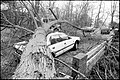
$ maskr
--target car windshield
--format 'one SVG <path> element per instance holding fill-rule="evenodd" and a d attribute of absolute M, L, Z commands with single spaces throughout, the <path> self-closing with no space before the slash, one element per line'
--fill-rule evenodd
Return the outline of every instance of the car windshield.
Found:
<path fill-rule="evenodd" d="M 54 39 L 59 38 L 59 35 L 55 35 L 51 36 L 51 39 Z"/>
<path fill-rule="evenodd" d="M 51 44 L 54 44 L 68 39 L 68 36 L 65 34 L 58 34 L 51 36 L 50 39 Z"/>
<path fill-rule="evenodd" d="M 68 38 L 69 37 L 65 34 L 60 34 L 60 36 L 63 40 L 67 40 Z"/>
<path fill-rule="evenodd" d="M 59 37 L 60 38 L 57 34 L 52 36 L 51 35 L 50 40 L 51 44 L 54 44 L 58 42 Z"/>

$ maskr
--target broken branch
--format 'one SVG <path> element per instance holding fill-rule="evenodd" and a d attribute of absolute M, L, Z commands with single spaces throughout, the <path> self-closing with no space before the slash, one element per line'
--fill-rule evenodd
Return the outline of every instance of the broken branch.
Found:
<path fill-rule="evenodd" d="M 119 50 L 113 46 L 111 44 L 110 47 L 111 47 L 117 51 L 119 54 Z"/>
<path fill-rule="evenodd" d="M 97 73 L 100 79 L 102 80 L 102 79 L 97 70 L 95 70 Z"/>
<path fill-rule="evenodd" d="M 28 29 L 20 26 L 18 25 L 16 25 L 12 23 L 8 20 L 3 12 L 0 12 L 3 14 L 4 20 L 8 22 L 10 24 L 12 25 L 10 25 L 0 24 L 3 25 L 5 27 L 6 26 L 10 28 L 16 28 L 23 29 L 30 32 L 34 33 L 34 31 Z"/>
<path fill-rule="evenodd" d="M 33 12 L 29 9 L 23 1 L 22 2 L 26 9 L 30 12 L 31 16 L 32 17 L 35 24 L 35 27 L 38 28 L 38 26 L 36 20 L 35 20 Z"/>
<path fill-rule="evenodd" d="M 28 29 L 20 26 L 18 25 L 16 25 L 12 24 L 14 25 L 10 25 L 0 24 L 3 25 L 2 27 L 15 28 L 23 29 L 30 32 L 34 33 L 34 31 Z"/>
<path fill-rule="evenodd" d="M 60 62 L 72 70 L 81 75 L 86 79 L 88 79 L 85 75 L 78 71 L 73 68 L 61 60 L 56 58 L 53 59 Z"/>

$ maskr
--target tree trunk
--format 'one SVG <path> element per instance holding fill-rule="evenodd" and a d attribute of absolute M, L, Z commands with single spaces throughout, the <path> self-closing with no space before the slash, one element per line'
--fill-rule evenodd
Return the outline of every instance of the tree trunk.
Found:
<path fill-rule="evenodd" d="M 111 2 L 111 28 L 114 29 L 113 23 L 115 11 L 116 11 L 116 3 L 114 1 L 113 5 Z"/>
<path fill-rule="evenodd" d="M 21 58 L 20 64 L 18 65 L 16 70 L 13 76 L 12 75 L 13 79 L 50 79 L 54 78 L 54 74 L 56 73 L 54 65 L 54 60 L 51 54 L 50 55 L 50 50 L 46 45 L 46 32 L 43 28 L 39 27 L 38 30 L 37 28 L 33 36 L 32 35 L 32 39 L 30 39 L 28 44 L 27 45 L 25 50 L 24 50 L 22 55 Z"/>

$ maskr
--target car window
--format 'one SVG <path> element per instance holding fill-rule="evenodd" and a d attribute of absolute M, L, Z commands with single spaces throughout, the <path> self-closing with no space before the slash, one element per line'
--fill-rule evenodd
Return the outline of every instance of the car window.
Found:
<path fill-rule="evenodd" d="M 50 40 L 51 44 L 54 44 L 62 41 L 62 38 L 59 37 L 59 35 L 54 35 L 50 37 Z"/>
<path fill-rule="evenodd" d="M 69 39 L 68 35 L 64 34 L 62 34 L 61 33 L 60 38 L 62 38 L 62 41 L 67 40 Z"/>
<path fill-rule="evenodd" d="M 56 34 L 51 36 L 49 40 L 51 45 L 59 42 L 63 42 L 62 41 L 70 39 L 68 36 L 68 35 L 62 33 L 60 34 Z"/>

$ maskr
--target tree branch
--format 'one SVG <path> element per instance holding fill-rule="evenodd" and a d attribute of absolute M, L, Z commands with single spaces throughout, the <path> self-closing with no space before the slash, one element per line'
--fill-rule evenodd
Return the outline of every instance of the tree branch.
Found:
<path fill-rule="evenodd" d="M 7 28 L 5 26 L 4 28 L 0 30 L 1 31 L 2 31 Z"/>
<path fill-rule="evenodd" d="M 106 64 L 105 59 L 103 60 L 104 62 L 105 68 L 104 66 L 105 70 L 105 79 L 107 80 L 107 62 Z"/>
<path fill-rule="evenodd" d="M 109 74 L 114 78 L 112 79 L 116 79 L 112 73 L 111 69 L 107 71 L 109 72 Z"/>
<path fill-rule="evenodd" d="M 107 16 L 102 24 L 102 26 L 103 26 L 108 17 L 108 14 Z"/>
<path fill-rule="evenodd" d="M 111 47 L 117 51 L 119 54 L 119 50 L 113 46 L 111 44 L 110 47 Z"/>
<path fill-rule="evenodd" d="M 19 28 L 19 29 L 23 29 L 25 30 L 34 33 L 34 31 L 28 29 L 20 26 L 18 25 L 16 25 L 12 23 L 6 18 L 5 14 L 3 12 L 0 13 L 3 14 L 4 20 L 7 21 L 8 23 L 11 24 L 11 25 L 0 24 L 4 26 L 8 26 L 9 28 Z M 13 25 L 11 26 L 11 25 Z M 13 26 L 13 27 L 12 27 Z"/>
<path fill-rule="evenodd" d="M 33 4 L 29 1 L 29 2 L 31 5 L 34 11 L 34 12 L 40 21 L 40 18 Z"/>
<path fill-rule="evenodd" d="M 20 26 L 18 25 L 16 25 L 12 24 L 14 25 L 10 25 L 0 24 L 4 26 L 1 27 L 12 28 L 17 28 L 21 29 L 34 33 L 34 31 L 28 29 Z"/>
<path fill-rule="evenodd" d="M 84 30 L 82 29 L 77 27 L 77 26 L 66 20 L 54 20 L 56 21 L 52 21 L 47 24 L 45 24 L 42 26 L 46 29 L 44 30 L 48 30 L 52 25 L 59 23 L 66 23 L 79 30 Z"/>
<path fill-rule="evenodd" d="M 88 79 L 85 75 L 78 71 L 73 68 L 61 60 L 56 58 L 53 59 L 60 62 L 72 70 L 81 75 L 86 79 Z"/>
<path fill-rule="evenodd" d="M 97 73 L 100 79 L 102 80 L 102 79 L 97 70 L 95 70 Z"/>
<path fill-rule="evenodd" d="M 20 39 L 24 37 L 29 37 L 27 36 L 33 35 L 33 33 L 29 33 L 23 36 L 19 37 Z"/>
<path fill-rule="evenodd" d="M 116 58 L 115 55 L 111 49 L 108 50 L 111 51 L 112 55 L 113 55 L 114 59 L 116 62 L 117 63 L 119 63 Z"/>
<path fill-rule="evenodd" d="M 32 17 L 35 24 L 35 27 L 38 28 L 38 26 L 33 13 L 32 12 L 26 5 L 23 1 L 22 2 L 26 9 L 30 12 L 31 16 Z"/>
<path fill-rule="evenodd" d="M 12 23 L 8 20 L 3 12 L 0 13 L 3 15 L 5 22 L 6 20 L 9 24 L 14 25 L 13 23 Z"/>

